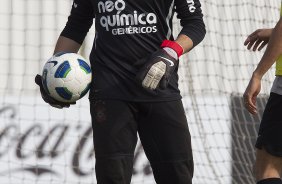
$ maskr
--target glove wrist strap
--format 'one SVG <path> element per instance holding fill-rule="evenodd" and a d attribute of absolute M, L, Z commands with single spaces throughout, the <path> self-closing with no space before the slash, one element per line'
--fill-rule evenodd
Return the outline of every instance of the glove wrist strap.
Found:
<path fill-rule="evenodd" d="M 169 40 L 164 40 L 161 45 L 161 48 L 168 47 L 172 49 L 176 52 L 178 57 L 180 57 L 183 53 L 183 48 L 177 43 L 173 41 Z"/>
<path fill-rule="evenodd" d="M 172 57 L 176 60 L 180 59 L 179 58 L 177 54 L 172 48 L 168 47 L 163 47 L 165 48 L 161 48 L 166 51 L 166 53 Z"/>

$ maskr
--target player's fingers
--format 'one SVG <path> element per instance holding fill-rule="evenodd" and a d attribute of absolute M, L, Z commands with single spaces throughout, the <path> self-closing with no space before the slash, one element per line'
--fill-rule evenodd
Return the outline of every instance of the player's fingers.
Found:
<path fill-rule="evenodd" d="M 245 47 L 246 46 L 246 44 L 247 46 L 250 41 L 249 36 L 244 42 Z"/>
<path fill-rule="evenodd" d="M 152 90 L 156 89 L 158 86 L 160 81 L 164 75 L 166 70 L 166 64 L 163 62 L 157 62 L 151 67 L 142 83 L 143 87 L 148 88 Z"/>
<path fill-rule="evenodd" d="M 256 110 L 256 105 L 253 103 L 248 103 L 248 106 L 253 109 Z"/>
<path fill-rule="evenodd" d="M 247 109 L 249 113 L 253 114 L 253 115 L 257 114 L 257 110 L 255 108 L 249 107 Z"/>
<path fill-rule="evenodd" d="M 247 48 L 248 50 L 252 50 L 252 49 L 254 46 L 257 40 L 253 40 L 248 44 Z"/>
<path fill-rule="evenodd" d="M 252 114 L 256 114 L 257 113 L 257 109 L 256 106 L 250 103 L 246 102 L 244 102 L 244 105 L 247 110 Z"/>
<path fill-rule="evenodd" d="M 256 51 L 258 47 L 262 42 L 262 40 L 258 39 L 255 43 L 253 47 L 253 51 Z"/>
<path fill-rule="evenodd" d="M 253 46 L 256 40 L 252 40 L 252 42 L 251 40 L 247 46 L 247 49 L 250 50 Z"/>
<path fill-rule="evenodd" d="M 151 89 L 153 89 L 153 90 L 157 88 L 159 85 L 159 84 L 165 73 L 165 71 L 163 67 L 166 67 L 164 66 L 159 68 L 157 68 L 157 70 L 156 74 L 155 74 L 151 84 Z M 160 66 L 164 64 L 160 63 Z"/>
<path fill-rule="evenodd" d="M 149 88 L 152 90 L 155 90 L 157 87 L 159 83 L 159 80 L 155 78 L 154 78 L 151 83 Z"/>
<path fill-rule="evenodd" d="M 257 113 L 256 100 L 255 99 L 257 98 L 254 97 L 250 99 L 248 99 L 248 103 L 247 101 L 249 108 L 249 112 L 253 114 L 256 114 Z"/>
<path fill-rule="evenodd" d="M 255 103 L 255 101 L 253 101 L 250 95 L 246 94 L 244 94 L 243 98 L 244 106 L 251 114 L 255 114 L 257 113 L 257 109 Z"/>
<path fill-rule="evenodd" d="M 264 41 L 260 46 L 258 49 L 258 51 L 260 51 L 266 46 L 268 42 Z"/>
<path fill-rule="evenodd" d="M 37 74 L 35 77 L 35 83 L 40 86 L 41 86 L 42 82 L 42 78 L 41 75 Z"/>
<path fill-rule="evenodd" d="M 244 44 L 245 46 L 249 44 L 250 42 L 254 42 L 258 39 L 257 32 L 258 34 L 258 30 L 256 30 L 256 31 L 249 35 L 245 41 Z"/>
<path fill-rule="evenodd" d="M 247 46 L 249 43 L 255 41 L 250 37 L 249 37 L 244 41 L 244 45 Z"/>
<path fill-rule="evenodd" d="M 158 70 L 159 70 L 157 66 L 157 64 L 154 64 L 149 70 L 144 79 L 142 82 L 142 85 L 144 88 L 148 88 L 152 90 L 156 88 L 157 84 L 158 84 L 156 80 L 157 80 L 158 74 Z"/>
<path fill-rule="evenodd" d="M 142 86 L 145 88 L 149 88 L 152 82 L 153 77 L 149 72 L 145 77 L 143 81 L 142 82 Z"/>
<path fill-rule="evenodd" d="M 254 115 L 257 114 L 257 108 L 256 107 L 252 107 L 252 105 L 249 109 L 249 112 Z"/>
<path fill-rule="evenodd" d="M 63 107 L 57 104 L 50 104 L 51 106 L 59 109 L 62 109 Z M 68 108 L 70 106 L 65 106 Z"/>

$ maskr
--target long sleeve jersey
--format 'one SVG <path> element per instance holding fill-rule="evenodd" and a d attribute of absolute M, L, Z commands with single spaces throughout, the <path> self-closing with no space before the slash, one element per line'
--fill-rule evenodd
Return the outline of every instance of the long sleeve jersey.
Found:
<path fill-rule="evenodd" d="M 90 93 L 90 98 L 104 99 L 117 99 L 129 101 L 167 101 L 181 98 L 180 92 L 178 88 L 178 81 L 177 68 L 171 77 L 168 87 L 162 90 L 158 89 L 153 91 L 145 89 L 135 81 L 135 76 L 138 70 L 144 65 L 147 57 L 159 48 L 164 39 L 174 40 L 172 33 L 172 19 L 175 11 L 182 27 L 182 29 L 179 34 L 183 34 L 189 37 L 193 42 L 194 47 L 204 38 L 205 32 L 205 26 L 203 21 L 203 17 L 199 0 L 74 0 L 71 12 L 66 25 L 61 35 L 71 39 L 81 44 L 95 19 L 95 38 L 90 56 L 90 60 L 92 71 L 92 83 Z"/>

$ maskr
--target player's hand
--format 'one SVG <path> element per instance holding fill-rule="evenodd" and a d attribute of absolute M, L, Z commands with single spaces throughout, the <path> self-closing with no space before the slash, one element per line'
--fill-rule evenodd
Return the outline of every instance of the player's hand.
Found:
<path fill-rule="evenodd" d="M 258 76 L 253 75 L 243 95 L 243 99 L 245 108 L 252 114 L 257 114 L 257 109 L 256 102 L 257 96 L 259 93 L 261 89 L 261 78 L 257 77 Z"/>
<path fill-rule="evenodd" d="M 162 89 L 164 89 L 168 86 L 169 80 L 173 72 L 177 66 L 178 64 L 178 58 L 175 58 L 169 54 L 168 53 L 168 52 L 163 49 L 159 49 L 150 56 L 149 57 L 146 61 L 145 66 L 137 73 L 136 78 L 137 82 L 141 84 L 145 88 L 152 90 L 155 90 L 158 86 Z"/>
<path fill-rule="evenodd" d="M 136 77 L 138 83 L 142 84 L 143 87 L 147 89 L 154 90 L 158 88 L 165 89 L 168 85 L 170 78 L 178 64 L 178 58 L 182 55 L 184 51 L 182 47 L 176 42 L 169 40 L 164 40 L 161 45 L 161 49 L 158 50 L 152 54 L 146 59 L 145 64 L 137 74 Z"/>
<path fill-rule="evenodd" d="M 56 100 L 46 93 L 43 87 L 42 80 L 42 76 L 37 74 L 35 78 L 35 83 L 40 87 L 40 91 L 42 99 L 47 103 L 51 105 L 52 107 L 59 108 L 61 109 L 65 107 L 68 108 L 71 104 L 75 104 L 75 102 L 73 103 L 67 103 L 61 102 Z"/>
<path fill-rule="evenodd" d="M 247 49 L 250 50 L 252 49 L 254 51 L 258 50 L 259 51 L 266 46 L 269 41 L 270 35 L 271 37 L 272 31 L 274 29 L 258 29 L 248 36 L 244 43 L 245 46 L 247 46 Z"/>

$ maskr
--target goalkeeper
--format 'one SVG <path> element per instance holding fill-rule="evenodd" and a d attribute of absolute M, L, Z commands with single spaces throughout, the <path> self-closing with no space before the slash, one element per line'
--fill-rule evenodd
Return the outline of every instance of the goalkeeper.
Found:
<path fill-rule="evenodd" d="M 270 95 L 263 114 L 260 126 L 256 146 L 257 150 L 254 171 L 257 182 L 257 184 L 282 184 L 281 178 L 282 168 L 282 119 L 281 115 L 282 109 L 282 19 L 280 18 L 274 29 L 261 29 L 257 30 L 249 36 L 245 42 L 248 49 L 261 50 L 268 42 L 268 45 L 265 52 L 253 74 L 244 95 L 245 106 L 250 113 L 255 114 L 257 113 L 256 98 L 260 91 L 261 87 L 261 80 L 263 76 L 270 68 L 276 60 L 276 77 L 272 86 Z"/>
<path fill-rule="evenodd" d="M 96 161 L 95 170 L 98 184 L 129 184 L 132 176 L 134 151 L 136 146 L 138 133 L 145 152 L 150 162 L 156 182 L 160 184 L 192 184 L 193 162 L 190 135 L 178 85 L 178 61 L 179 57 L 190 50 L 202 41 L 206 32 L 199 0 L 110 0 L 106 1 L 100 0 L 74 0 L 71 12 L 65 27 L 62 31 L 56 45 L 54 53 L 61 52 L 77 52 L 95 19 L 95 37 L 90 57 L 92 72 L 92 82 L 89 96 L 93 130 L 93 135 Z M 175 11 L 183 28 L 175 40 L 172 34 L 172 19 Z M 52 99 L 41 89 L 42 98 L 49 104 L 56 107 L 66 107 L 70 104 L 60 103 Z M 41 85 L 40 76 L 36 78 L 37 84 Z"/>

